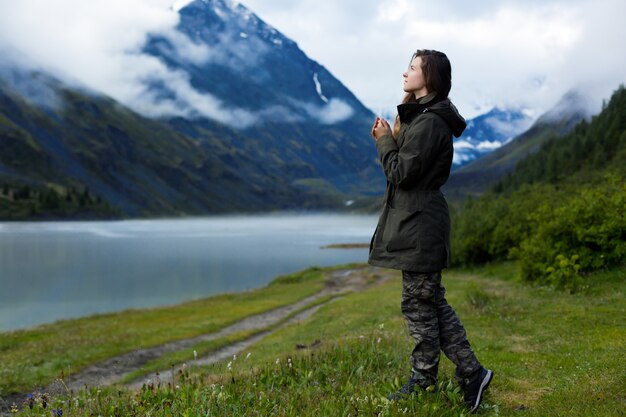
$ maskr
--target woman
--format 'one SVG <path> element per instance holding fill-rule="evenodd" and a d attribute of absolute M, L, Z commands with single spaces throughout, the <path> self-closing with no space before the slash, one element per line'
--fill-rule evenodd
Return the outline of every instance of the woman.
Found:
<path fill-rule="evenodd" d="M 393 131 L 385 119 L 377 118 L 372 128 L 372 133 L 387 181 L 382 212 L 370 245 L 369 264 L 402 270 L 403 289 L 401 307 L 410 332 L 416 343 L 410 358 L 412 372 L 407 382 L 398 392 L 390 394 L 389 399 L 398 399 L 436 383 L 441 349 L 456 366 L 456 376 L 464 392 L 465 400 L 472 412 L 478 409 L 484 392 L 493 378 L 493 372 L 484 368 L 474 354 L 467 339 L 465 331 L 456 314 L 445 299 L 445 290 L 441 283 L 441 270 L 450 264 L 450 221 L 447 203 L 440 189 L 449 177 L 453 154 L 452 135 L 459 137 L 467 125 L 447 96 L 451 87 L 451 66 L 446 54 L 432 50 L 419 50 L 413 55 L 408 69 L 403 75 L 405 97 L 399 107 Z"/>

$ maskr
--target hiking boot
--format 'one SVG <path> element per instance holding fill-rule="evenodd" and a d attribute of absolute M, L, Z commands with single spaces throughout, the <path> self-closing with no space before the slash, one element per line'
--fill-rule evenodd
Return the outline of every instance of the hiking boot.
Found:
<path fill-rule="evenodd" d="M 470 409 L 470 412 L 473 413 L 477 410 L 482 400 L 483 395 L 490 383 L 493 377 L 493 371 L 487 369 L 482 367 L 469 377 L 463 380 L 462 388 L 464 393 L 464 398 L 465 402 Z"/>
<path fill-rule="evenodd" d="M 414 370 L 412 370 L 411 374 L 404 386 L 397 391 L 389 394 L 387 397 L 390 401 L 400 400 L 414 393 L 416 389 L 424 389 L 430 385 L 431 385 L 421 374 Z"/>

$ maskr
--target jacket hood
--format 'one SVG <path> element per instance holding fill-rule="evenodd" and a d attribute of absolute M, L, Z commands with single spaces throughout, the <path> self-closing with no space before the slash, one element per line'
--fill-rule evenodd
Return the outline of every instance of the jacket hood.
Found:
<path fill-rule="evenodd" d="M 454 105 L 448 98 L 442 99 L 438 99 L 434 93 L 432 93 L 419 100 L 418 102 L 412 102 L 401 104 L 397 106 L 399 118 L 402 123 L 410 123 L 420 114 L 426 112 L 432 112 L 443 118 L 451 130 L 452 134 L 457 138 L 462 134 L 466 127 L 465 119 L 460 115 L 457 109 Z"/>

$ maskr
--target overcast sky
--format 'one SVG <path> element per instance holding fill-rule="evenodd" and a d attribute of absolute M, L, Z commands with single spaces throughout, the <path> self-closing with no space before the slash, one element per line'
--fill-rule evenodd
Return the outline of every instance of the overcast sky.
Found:
<path fill-rule="evenodd" d="M 522 106 L 539 113 L 550 107 L 570 88 L 579 88 L 593 95 L 589 105 L 598 111 L 601 103 L 626 77 L 626 56 L 623 43 L 626 38 L 626 2 L 622 0 L 553 0 L 499 1 L 485 0 L 481 2 L 416 0 L 248 0 L 241 2 L 265 21 L 298 43 L 307 55 L 326 67 L 376 113 L 392 111 L 401 98 L 401 75 L 415 49 L 422 48 L 443 50 L 451 59 L 453 70 L 452 99 L 466 117 L 472 117 L 494 106 Z M 128 104 L 137 93 L 137 81 L 149 71 L 167 71 L 149 57 L 136 53 L 148 32 L 171 31 L 178 22 L 177 15 L 169 7 L 174 0 L 0 0 L 0 48 L 10 46 L 24 52 L 30 59 Z"/>
<path fill-rule="evenodd" d="M 580 88 L 588 91 L 594 98 L 592 105 L 599 109 L 601 100 L 626 80 L 626 0 L 547 0 L 505 1 L 482 0 L 478 2 L 417 0 L 350 0 L 334 1 L 312 0 L 246 0 L 245 4 L 268 22 L 296 41 L 307 54 L 327 67 L 367 105 L 376 111 L 394 107 L 402 95 L 400 77 L 415 49 L 436 49 L 445 52 L 452 62 L 453 76 L 452 97 L 464 114 L 472 116 L 492 106 L 524 106 L 541 111 L 552 105 L 569 88 Z"/>

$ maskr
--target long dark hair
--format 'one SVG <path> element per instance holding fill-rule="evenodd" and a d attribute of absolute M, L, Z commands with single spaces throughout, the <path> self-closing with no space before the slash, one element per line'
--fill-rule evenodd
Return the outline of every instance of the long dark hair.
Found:
<path fill-rule="evenodd" d="M 451 65 L 449 60 L 445 54 L 439 51 L 423 49 L 415 52 L 412 56 L 409 62 L 409 67 L 415 57 L 421 57 L 421 68 L 424 75 L 424 79 L 428 93 L 437 92 L 437 101 L 447 98 L 451 88 Z M 401 104 L 418 101 L 413 93 L 406 93 Z M 399 116 L 396 116 L 393 129 L 393 136 L 397 137 L 400 130 L 400 125 Z"/>
<path fill-rule="evenodd" d="M 438 99 L 443 99 L 447 98 L 451 87 L 451 65 L 449 60 L 444 53 L 434 50 L 422 49 L 424 50 L 417 50 L 412 56 L 409 64 L 417 57 L 421 57 L 421 68 L 423 72 L 427 90 L 429 93 L 436 92 Z M 411 93 L 406 93 L 402 101 L 404 103 L 416 101 L 415 96 Z"/>

